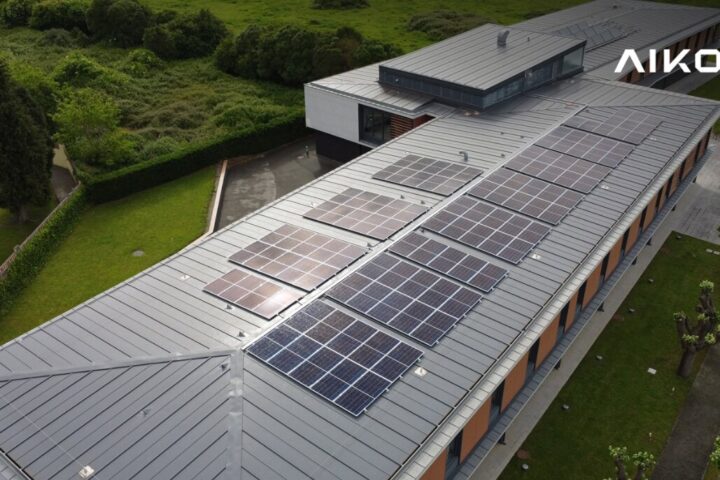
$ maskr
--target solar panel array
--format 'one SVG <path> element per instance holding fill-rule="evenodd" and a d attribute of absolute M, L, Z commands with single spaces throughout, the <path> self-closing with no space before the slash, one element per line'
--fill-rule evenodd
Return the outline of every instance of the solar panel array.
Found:
<path fill-rule="evenodd" d="M 610 168 L 537 146 L 532 145 L 508 162 L 505 166 L 513 170 L 523 173 L 584 193 L 590 193 L 597 185 L 611 170 Z"/>
<path fill-rule="evenodd" d="M 286 224 L 231 256 L 229 260 L 305 290 L 312 290 L 367 252 L 366 249 L 350 243 L 308 230 Z"/>
<path fill-rule="evenodd" d="M 617 166 L 634 149 L 633 145 L 591 133 L 561 125 L 536 142 L 536 145 L 613 168 Z"/>
<path fill-rule="evenodd" d="M 624 26 L 612 21 L 607 21 L 595 24 L 590 24 L 584 20 L 575 24 L 567 26 L 553 32 L 554 33 L 563 36 L 568 36 L 580 39 L 587 39 L 585 50 L 589 51 L 617 40 L 625 37 L 630 33 Z"/>
<path fill-rule="evenodd" d="M 624 108 L 614 113 L 611 117 L 602 122 L 579 115 L 570 118 L 564 124 L 567 126 L 583 130 L 607 137 L 637 145 L 643 142 L 650 134 L 654 130 L 660 125 L 661 119 L 656 116 L 635 110 Z"/>
<path fill-rule="evenodd" d="M 556 226 L 583 197 L 582 194 L 551 183 L 503 168 L 497 170 L 479 183 L 468 192 L 472 195 L 552 224 Z"/>
<path fill-rule="evenodd" d="M 445 207 L 432 217 L 423 223 L 424 227 L 439 234 L 490 254 L 515 264 L 519 263 L 537 244 L 549 232 L 550 227 L 538 222 L 493 206 L 469 196 L 464 195 Z"/>
<path fill-rule="evenodd" d="M 253 273 L 234 269 L 204 287 L 204 291 L 214 295 L 224 300 L 265 318 L 270 319 L 300 298 L 302 294 L 267 280 Z"/>
<path fill-rule="evenodd" d="M 375 174 L 373 178 L 378 179 L 443 195 L 450 195 L 473 179 L 482 174 L 482 170 L 473 167 L 412 155 L 407 155 L 398 161 Z"/>
<path fill-rule="evenodd" d="M 485 292 L 489 292 L 508 274 L 507 270 L 487 262 L 476 256 L 465 253 L 444 243 L 429 238 L 416 232 L 411 233 L 390 247 L 390 251 L 436 271 L 447 275 L 459 281 L 475 287 Z"/>
<path fill-rule="evenodd" d="M 381 240 L 385 240 L 423 213 L 427 211 L 427 208 L 406 201 L 352 188 L 350 188 L 306 213 L 305 217 Z"/>
<path fill-rule="evenodd" d="M 371 318 L 430 346 L 436 344 L 481 299 L 481 295 L 467 288 L 459 286 L 431 272 L 394 257 L 386 253 L 380 255 L 333 287 L 328 293 L 330 297 Z"/>
<path fill-rule="evenodd" d="M 356 319 L 332 307 L 320 300 L 316 300 L 255 342 L 247 349 L 251 354 L 355 416 L 360 415 L 422 356 L 421 351 L 380 331 L 367 323 Z"/>

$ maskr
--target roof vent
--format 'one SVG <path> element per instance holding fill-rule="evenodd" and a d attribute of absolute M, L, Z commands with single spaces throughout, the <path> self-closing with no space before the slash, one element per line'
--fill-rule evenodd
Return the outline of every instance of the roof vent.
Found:
<path fill-rule="evenodd" d="M 84 466 L 79 472 L 79 474 L 80 478 L 84 479 L 88 479 L 89 478 L 95 473 L 94 469 L 90 466 Z"/>
<path fill-rule="evenodd" d="M 498 46 L 502 47 L 506 46 L 507 42 L 507 39 L 509 35 L 510 31 L 506 29 L 504 30 L 503 30 L 498 33 L 497 42 Z"/>

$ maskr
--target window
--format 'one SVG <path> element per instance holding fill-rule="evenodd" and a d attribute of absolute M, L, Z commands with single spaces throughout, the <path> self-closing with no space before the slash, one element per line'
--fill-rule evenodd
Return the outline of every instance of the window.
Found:
<path fill-rule="evenodd" d="M 530 350 L 528 358 L 528 362 L 526 370 L 526 375 L 525 382 L 527 383 L 532 376 L 535 372 L 537 364 L 537 360 L 539 348 L 539 339 L 533 345 Z"/>
<path fill-rule="evenodd" d="M 498 387 L 492 395 L 491 400 L 491 404 L 489 418 L 489 428 L 494 425 L 501 412 L 502 399 L 503 395 L 504 387 L 504 380 Z"/>
<path fill-rule="evenodd" d="M 627 244 L 628 244 L 630 230 L 627 230 L 624 234 L 622 242 L 621 251 L 621 257 L 625 258 L 624 257 L 626 253 Z"/>
<path fill-rule="evenodd" d="M 576 317 L 582 309 L 583 307 L 585 294 L 587 283 L 586 281 L 580 288 L 578 293 L 578 297 L 576 307 Z"/>
<path fill-rule="evenodd" d="M 561 65 L 561 69 L 560 74 L 563 75 L 570 73 L 577 70 L 581 68 L 583 64 L 584 48 L 581 47 L 568 53 L 562 58 Z"/>
<path fill-rule="evenodd" d="M 605 282 L 609 261 L 609 255 L 611 254 L 607 254 L 602 263 L 601 270 L 600 279 L 600 283 L 601 285 Z"/>
<path fill-rule="evenodd" d="M 535 67 L 527 72 L 525 78 L 526 89 L 530 89 L 539 86 L 552 80 L 553 76 L 553 63 L 546 63 L 546 64 Z"/>
<path fill-rule="evenodd" d="M 512 80 L 485 94 L 483 101 L 483 107 L 487 107 L 493 105 L 518 94 L 522 92 L 524 79 L 521 77 Z"/>
<path fill-rule="evenodd" d="M 557 333 L 557 342 L 564 335 L 567 323 L 568 314 L 569 310 L 569 306 L 570 305 L 566 304 L 561 312 L 559 322 Z"/>
<path fill-rule="evenodd" d="M 391 139 L 390 127 L 391 119 L 391 114 L 372 108 L 364 106 L 360 106 L 360 139 L 375 145 L 379 145 Z"/>
<path fill-rule="evenodd" d="M 647 215 L 647 207 L 645 207 L 641 215 L 640 226 L 641 230 L 645 230 L 646 226 L 645 224 L 645 220 Z"/>
<path fill-rule="evenodd" d="M 460 458 L 462 442 L 462 431 L 452 441 L 448 448 L 448 454 L 446 464 L 445 479 L 449 479 L 452 478 L 459 468 L 460 464 Z"/>

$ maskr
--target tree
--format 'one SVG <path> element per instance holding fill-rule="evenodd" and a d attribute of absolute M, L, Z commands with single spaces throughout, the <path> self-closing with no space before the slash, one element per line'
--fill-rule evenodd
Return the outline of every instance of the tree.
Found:
<path fill-rule="evenodd" d="M 691 373 L 696 353 L 717 343 L 720 333 L 720 326 L 718 320 L 718 313 L 715 308 L 712 296 L 714 289 L 713 282 L 706 280 L 700 283 L 700 295 L 695 309 L 697 314 L 696 321 L 692 322 L 684 312 L 678 312 L 674 314 L 678 336 L 683 353 L 677 373 L 684 378 L 688 377 Z"/>
<path fill-rule="evenodd" d="M 0 60 L 0 125 L 4 125 L 0 130 L 0 207 L 7 208 L 19 222 L 27 221 L 28 209 L 29 205 L 42 205 L 48 200 L 50 191 L 49 186 L 52 165 L 53 147 L 47 126 L 44 112 L 32 99 L 26 90 L 16 85 L 10 77 L 8 66 Z"/>
<path fill-rule="evenodd" d="M 87 4 L 82 0 L 43 0 L 33 6 L 32 14 L 29 20 L 29 24 L 32 29 L 45 30 L 55 28 L 63 29 L 69 31 L 76 29 L 87 33 L 86 16 Z"/>
<path fill-rule="evenodd" d="M 88 9 L 86 17 L 88 27 L 91 33 L 98 39 L 104 39 L 118 46 L 128 47 L 142 44 L 145 29 L 149 26 L 152 15 L 151 11 L 136 0 L 93 0 Z"/>
<path fill-rule="evenodd" d="M 646 480 L 646 475 L 655 464 L 655 459 L 653 455 L 648 452 L 642 451 L 629 455 L 627 447 L 616 447 L 610 446 L 609 450 L 615 464 L 617 480 L 628 480 L 627 465 L 630 461 L 636 468 L 635 474 L 632 477 L 633 480 Z"/>
<path fill-rule="evenodd" d="M 145 32 L 143 42 L 145 47 L 164 59 L 181 58 L 193 58 L 206 56 L 212 54 L 218 46 L 228 34 L 228 30 L 222 21 L 206 9 L 201 9 L 195 14 L 187 14 L 177 16 L 168 21 L 149 28 Z"/>
<path fill-rule="evenodd" d="M 715 438 L 714 443 L 713 449 L 710 455 L 709 460 L 716 468 L 720 469 L 720 436 Z"/>
<path fill-rule="evenodd" d="M 32 8 L 35 0 L 7 0 L 4 4 L 0 3 L 0 16 L 4 24 L 10 27 L 26 26 L 28 23 L 32 12 Z"/>

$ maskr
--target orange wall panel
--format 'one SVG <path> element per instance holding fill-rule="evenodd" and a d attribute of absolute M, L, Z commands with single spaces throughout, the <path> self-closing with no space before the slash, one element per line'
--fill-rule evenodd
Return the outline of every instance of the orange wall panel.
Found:
<path fill-rule="evenodd" d="M 446 467 L 447 457 L 448 453 L 446 448 L 425 473 L 422 477 L 422 480 L 444 480 Z"/>
<path fill-rule="evenodd" d="M 609 253 L 608 263 L 607 267 L 606 276 L 607 279 L 612 274 L 619 263 L 621 259 L 622 245 L 622 239 L 621 237 Z"/>
<path fill-rule="evenodd" d="M 583 300 L 583 308 L 588 305 L 598 290 L 600 285 L 600 279 L 601 275 L 602 263 L 600 263 L 588 278 L 586 282 L 586 286 L 585 293 Z"/>
<path fill-rule="evenodd" d="M 558 315 L 546 329 L 541 336 L 538 350 L 537 361 L 538 367 L 544 361 L 552 350 L 556 343 L 560 317 Z"/>
<path fill-rule="evenodd" d="M 626 252 L 632 249 L 636 242 L 639 235 L 640 227 L 640 223 L 641 217 L 639 216 L 633 223 L 629 229 L 629 234 L 627 243 L 626 248 Z"/>
<path fill-rule="evenodd" d="M 565 329 L 567 330 L 573 323 L 575 319 L 576 308 L 578 297 L 578 292 L 570 299 L 568 306 L 568 316 L 567 316 Z"/>
<path fill-rule="evenodd" d="M 475 414 L 463 429 L 461 447 L 460 459 L 462 463 L 472 451 L 487 431 L 489 423 L 489 416 L 490 412 L 491 398 L 488 398 L 479 410 Z"/>
<path fill-rule="evenodd" d="M 504 411 L 520 390 L 525 385 L 526 374 L 528 362 L 528 358 L 529 352 L 520 359 L 520 360 L 510 372 L 505 379 L 505 383 L 501 407 L 501 411 Z"/>
<path fill-rule="evenodd" d="M 681 173 L 681 167 L 678 167 L 678 168 L 675 172 L 672 178 L 671 195 L 676 191 L 679 185 L 681 178 L 680 179 Z"/>
<path fill-rule="evenodd" d="M 647 206 L 647 212 L 645 217 L 645 221 L 642 229 L 646 229 L 650 224 L 654 218 L 656 213 L 656 207 L 657 195 L 650 200 Z"/>

